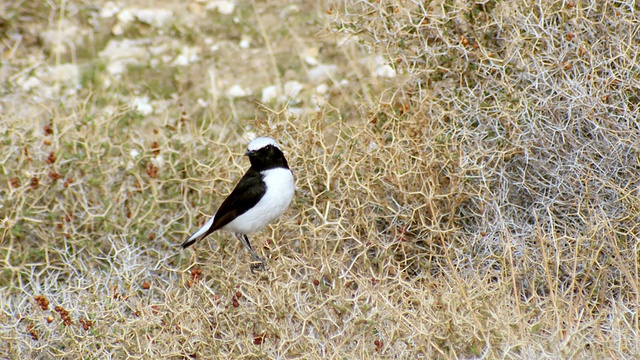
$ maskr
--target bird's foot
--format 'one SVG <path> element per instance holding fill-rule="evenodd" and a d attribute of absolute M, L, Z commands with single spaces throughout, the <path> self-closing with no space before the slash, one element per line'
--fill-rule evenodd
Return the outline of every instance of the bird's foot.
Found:
<path fill-rule="evenodd" d="M 264 258 L 257 257 L 253 259 L 255 260 L 250 264 L 250 267 L 252 274 L 255 274 L 255 270 L 264 271 L 266 270 L 266 263 Z"/>

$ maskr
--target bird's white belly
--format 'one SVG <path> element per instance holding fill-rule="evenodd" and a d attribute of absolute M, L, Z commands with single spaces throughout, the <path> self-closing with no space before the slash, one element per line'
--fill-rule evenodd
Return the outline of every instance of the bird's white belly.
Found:
<path fill-rule="evenodd" d="M 279 168 L 263 171 L 263 181 L 266 183 L 267 191 L 258 203 L 252 208 L 223 227 L 223 229 L 234 233 L 245 234 L 252 234 L 262 229 L 281 215 L 288 207 L 293 197 L 295 185 L 292 173 L 289 169 Z"/>

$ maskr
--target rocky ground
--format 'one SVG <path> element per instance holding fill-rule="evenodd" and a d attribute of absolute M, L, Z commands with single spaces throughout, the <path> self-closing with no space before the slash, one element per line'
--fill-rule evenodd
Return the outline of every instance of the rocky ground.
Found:
<path fill-rule="evenodd" d="M 640 10 L 634 2 L 304 1 L 69 1 L 11 1 L 0 4 L 0 129 L 3 135 L 0 156 L 0 358 L 209 358 L 213 357 L 290 358 L 630 358 L 639 353 L 638 221 L 640 214 L 638 175 L 640 168 L 638 119 Z M 253 238 L 254 248 L 267 259 L 268 271 L 255 275 L 248 270 L 249 255 L 232 235 L 219 232 L 193 249 L 179 251 L 175 248 L 211 215 L 249 165 L 242 155 L 247 142 L 257 135 L 270 135 L 280 141 L 296 177 L 296 196 L 289 210 L 276 223 Z"/>

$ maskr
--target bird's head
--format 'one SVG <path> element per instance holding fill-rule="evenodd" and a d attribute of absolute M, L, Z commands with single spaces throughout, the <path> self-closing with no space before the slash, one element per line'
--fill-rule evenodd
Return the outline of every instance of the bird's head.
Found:
<path fill-rule="evenodd" d="M 284 167 L 288 168 L 288 165 L 280 147 L 276 141 L 269 137 L 258 137 L 249 143 L 245 155 L 249 157 L 252 167 L 256 168 L 260 171 L 261 170 L 278 167 Z"/>

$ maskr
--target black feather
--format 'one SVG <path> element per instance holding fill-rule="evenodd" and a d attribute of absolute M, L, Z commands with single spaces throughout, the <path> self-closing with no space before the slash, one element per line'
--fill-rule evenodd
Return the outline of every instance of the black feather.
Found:
<path fill-rule="evenodd" d="M 181 245 L 183 249 L 189 247 L 194 243 L 206 237 L 213 232 L 225 226 L 239 216 L 243 214 L 256 205 L 262 197 L 266 191 L 266 185 L 263 180 L 261 174 L 252 167 L 244 175 L 231 193 L 220 206 L 215 215 L 214 221 L 208 230 L 199 237 L 191 240 L 186 241 Z"/>

